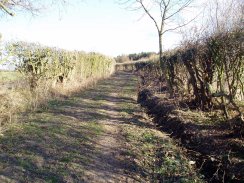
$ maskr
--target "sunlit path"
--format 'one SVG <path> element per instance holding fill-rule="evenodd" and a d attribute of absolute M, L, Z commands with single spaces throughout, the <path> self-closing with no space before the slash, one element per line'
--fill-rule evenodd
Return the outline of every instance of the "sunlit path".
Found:
<path fill-rule="evenodd" d="M 132 114 L 138 112 L 139 108 L 135 101 L 136 78 L 130 74 L 116 74 L 109 79 L 99 82 L 95 88 L 81 92 L 72 98 L 61 101 L 54 101 L 50 102 L 48 110 L 30 116 L 30 120 L 28 120 L 20 127 L 16 127 L 8 132 L 1 140 L 0 171 L 0 178 L 1 182 L 82 182 L 131 182 L 142 181 L 139 169 L 135 163 L 125 156 L 126 152 L 125 138 L 121 134 L 121 125 L 138 120 Z"/>

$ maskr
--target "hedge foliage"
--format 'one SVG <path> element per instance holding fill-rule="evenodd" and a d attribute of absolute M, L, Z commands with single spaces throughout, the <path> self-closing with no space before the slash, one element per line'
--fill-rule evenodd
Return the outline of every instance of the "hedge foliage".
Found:
<path fill-rule="evenodd" d="M 18 71 L 22 73 L 17 79 L 9 83 L 4 83 L 4 84 L 0 91 L 0 134 L 1 132 L 1 126 L 5 126 L 5 124 L 10 124 L 20 113 L 28 111 L 34 111 L 39 109 L 48 107 L 48 101 L 52 100 L 61 99 L 80 91 L 84 87 L 89 86 L 95 83 L 99 80 L 109 76 L 114 72 L 115 64 L 115 60 L 98 53 L 88 53 L 77 51 L 68 51 L 56 48 L 52 48 L 33 43 L 19 42 L 15 43 L 11 43 L 7 45 L 3 52 L 8 62 L 14 64 L 17 72 Z"/>
<path fill-rule="evenodd" d="M 238 29 L 230 32 L 224 32 L 205 37 L 197 40 L 185 42 L 182 46 L 173 50 L 164 53 L 165 68 L 161 68 L 164 72 L 163 77 L 167 83 L 167 86 L 170 92 L 171 96 L 177 95 L 186 96 L 193 95 L 195 106 L 203 110 L 210 110 L 217 105 L 223 109 L 227 118 L 228 116 L 228 112 L 227 110 L 228 106 L 234 107 L 239 114 L 241 113 L 236 101 L 242 101 L 244 98 L 244 64 L 243 41 L 244 34 L 242 29 Z M 145 63 L 147 70 L 141 63 L 137 68 L 149 73 L 149 75 L 157 73 L 160 68 L 159 64 L 151 63 Z M 162 77 L 159 73 L 158 76 L 162 82 Z"/>
<path fill-rule="evenodd" d="M 78 81 L 82 82 L 89 78 L 102 78 L 108 76 L 113 72 L 114 68 L 115 61 L 111 58 L 109 58 L 103 55 L 95 53 L 87 53 L 76 51 L 68 51 L 60 49 L 47 47 L 38 44 L 32 43 L 18 42 L 9 45 L 8 49 L 13 55 L 14 61 L 18 70 L 26 76 L 27 76 L 29 80 L 30 88 L 34 88 L 38 85 L 38 81 L 43 80 L 51 80 L 55 83 L 58 82 L 62 83 L 67 82 Z"/>

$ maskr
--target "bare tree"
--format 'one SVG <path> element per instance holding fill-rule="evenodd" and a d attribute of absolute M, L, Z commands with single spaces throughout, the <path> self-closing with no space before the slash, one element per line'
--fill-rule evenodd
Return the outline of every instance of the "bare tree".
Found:
<path fill-rule="evenodd" d="M 183 13 L 186 9 L 191 7 L 190 6 L 194 0 L 125 0 L 120 0 L 121 3 L 127 4 L 135 10 L 139 10 L 142 9 L 146 15 L 148 15 L 155 25 L 157 30 L 159 41 L 159 52 L 160 64 L 162 71 L 163 72 L 164 72 L 165 64 L 163 57 L 163 35 L 169 31 L 173 31 L 180 28 L 185 26 L 195 19 L 193 18 L 187 21 L 188 22 L 183 22 L 179 24 L 177 24 L 177 20 L 179 20 L 181 13 Z"/>

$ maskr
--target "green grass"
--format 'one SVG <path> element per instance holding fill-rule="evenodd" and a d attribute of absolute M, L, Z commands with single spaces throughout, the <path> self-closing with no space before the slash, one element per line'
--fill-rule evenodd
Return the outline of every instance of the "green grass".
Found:
<path fill-rule="evenodd" d="M 22 75 L 18 72 L 14 71 L 0 71 L 0 83 L 13 81 L 18 80 L 21 76 Z"/>
<path fill-rule="evenodd" d="M 204 182 L 198 177 L 200 177 L 189 163 L 189 159 L 187 159 L 181 149 L 178 148 L 169 137 L 166 136 L 155 130 L 141 127 L 142 128 L 136 127 L 132 128 L 131 126 L 127 125 L 124 129 L 124 134 L 133 151 L 127 153 L 131 156 L 137 159 L 136 161 L 140 167 L 143 167 L 146 176 L 153 175 L 150 179 L 159 180 L 163 180 L 163 182 L 185 182 L 189 183 L 192 182 L 199 183 Z"/>
<path fill-rule="evenodd" d="M 38 113 L 29 114 L 28 118 L 24 118 L 24 121 L 17 124 L 13 124 L 0 138 L 0 144 L 5 148 L 0 148 L 0 154 L 4 154 L 0 159 L 0 170 L 11 166 L 11 171 L 15 172 L 9 176 L 21 182 L 39 180 L 37 179 L 45 180 L 45 182 L 57 182 L 68 181 L 71 174 L 75 173 L 77 180 L 81 180 L 84 172 L 84 166 L 91 164 L 91 160 L 90 153 L 96 152 L 93 145 L 93 141 L 101 135 L 103 131 L 103 125 L 93 120 L 92 121 L 79 119 L 79 116 L 75 117 L 72 113 L 62 113 L 65 105 L 69 110 L 69 107 L 74 107 L 79 102 L 75 98 L 71 98 L 63 101 L 58 101 L 56 100 L 49 102 L 48 109 L 42 110 Z M 36 177 L 24 177 L 29 174 Z M 26 172 L 25 176 L 22 176 L 22 171 Z"/>

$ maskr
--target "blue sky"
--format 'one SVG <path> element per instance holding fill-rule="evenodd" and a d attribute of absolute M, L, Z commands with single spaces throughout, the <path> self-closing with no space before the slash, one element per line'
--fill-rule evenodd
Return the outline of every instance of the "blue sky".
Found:
<path fill-rule="evenodd" d="M 158 52 L 158 39 L 156 29 L 152 21 L 146 16 L 140 19 L 142 13 L 135 11 L 130 11 L 123 6 L 116 3 L 116 0 L 92 0 L 76 3 L 78 0 L 72 2 L 65 9 L 61 9 L 61 12 L 56 9 L 50 9 L 35 17 L 26 14 L 20 13 L 13 17 L 4 17 L 0 18 L 0 33 L 2 34 L 4 41 L 14 40 L 15 41 L 20 40 L 24 41 L 39 42 L 42 44 L 49 46 L 54 46 L 70 50 L 78 50 L 98 52 L 111 56 L 116 56 L 122 54 L 126 54 L 145 51 L 151 51 Z M 179 43 L 179 34 L 169 33 L 164 37 L 164 48 L 167 49 L 174 47 Z"/>

